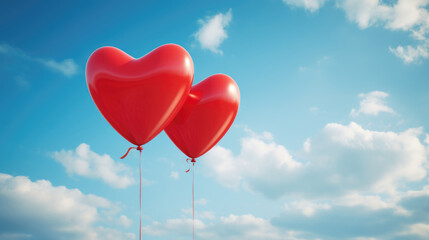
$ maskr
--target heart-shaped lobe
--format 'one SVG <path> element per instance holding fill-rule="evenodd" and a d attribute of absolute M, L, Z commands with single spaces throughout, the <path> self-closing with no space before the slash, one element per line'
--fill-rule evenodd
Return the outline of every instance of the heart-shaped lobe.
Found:
<path fill-rule="evenodd" d="M 226 133 L 232 124 L 237 114 L 240 100 L 240 96 L 239 89 L 235 81 L 230 77 L 224 74 L 217 74 L 211 76 L 192 87 L 188 97 L 181 110 L 174 119 L 167 127 L 165 131 L 174 144 L 185 154 L 189 157 L 196 158 L 204 154 L 212 148 Z"/>
<path fill-rule="evenodd" d="M 89 58 L 86 68 L 86 78 L 88 87 L 93 100 L 101 113 L 117 132 L 130 142 L 138 146 L 147 143 L 162 131 L 174 118 L 186 100 L 192 85 L 194 72 L 192 58 L 185 49 L 175 44 L 167 44 L 161 46 L 139 59 L 135 59 L 117 48 L 111 47 L 103 47 L 96 50 Z"/>

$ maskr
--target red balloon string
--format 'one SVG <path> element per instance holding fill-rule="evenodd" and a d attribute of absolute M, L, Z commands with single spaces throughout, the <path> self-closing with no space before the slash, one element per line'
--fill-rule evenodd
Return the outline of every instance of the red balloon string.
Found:
<path fill-rule="evenodd" d="M 194 167 L 195 163 L 193 163 L 193 167 L 192 172 L 193 176 L 192 191 L 192 199 L 193 215 L 193 239 L 195 239 L 194 236 L 194 229 L 195 219 L 194 212 L 195 214 L 194 203 L 194 170 L 195 172 Z"/>
<path fill-rule="evenodd" d="M 139 240 L 141 240 L 141 218 L 142 220 L 141 213 L 141 190 L 142 186 L 141 165 L 141 156 L 143 148 L 140 144 L 139 146 L 135 147 L 130 147 L 127 151 L 125 155 L 121 157 L 121 159 L 125 158 L 129 153 L 131 149 L 135 149 L 139 151 L 140 152 L 139 165 L 139 183 L 140 181 L 139 188 L 139 213 L 140 217 L 139 230 Z"/>
<path fill-rule="evenodd" d="M 193 239 L 195 239 L 195 216 L 194 199 L 194 193 L 195 177 L 194 173 L 195 169 L 194 167 L 196 162 L 195 158 L 190 158 L 186 159 L 186 161 L 189 165 L 189 160 L 191 160 L 192 164 L 192 173 L 193 177 L 192 188 L 192 200 L 193 222 Z M 190 171 L 190 167 L 186 172 L 187 174 Z"/>
<path fill-rule="evenodd" d="M 139 212 L 140 216 L 139 231 L 139 240 L 141 240 L 141 150 L 138 151 L 140 151 L 139 168 L 139 177 L 140 181 L 139 192 Z"/>

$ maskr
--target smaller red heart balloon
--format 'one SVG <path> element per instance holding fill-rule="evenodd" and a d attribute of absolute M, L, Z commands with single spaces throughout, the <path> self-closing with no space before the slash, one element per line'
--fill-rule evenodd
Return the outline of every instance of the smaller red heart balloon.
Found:
<path fill-rule="evenodd" d="M 232 78 L 224 74 L 215 74 L 192 87 L 187 99 L 181 110 L 167 127 L 165 131 L 174 144 L 185 154 L 189 157 L 196 158 L 204 154 L 212 148 L 226 133 L 232 124 L 237 114 L 240 100 L 240 95 L 238 86 Z"/>

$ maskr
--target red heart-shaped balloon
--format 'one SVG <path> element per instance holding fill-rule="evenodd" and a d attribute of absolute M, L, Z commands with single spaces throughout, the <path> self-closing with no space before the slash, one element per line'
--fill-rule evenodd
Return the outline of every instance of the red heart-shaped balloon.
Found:
<path fill-rule="evenodd" d="M 140 59 L 135 59 L 117 48 L 111 47 L 103 47 L 96 50 L 89 58 L 86 68 L 86 77 L 89 90 L 93 100 L 102 114 L 115 130 L 131 143 L 139 146 L 148 142 L 161 132 L 173 119 L 180 110 L 188 95 L 192 84 L 194 71 L 192 59 L 185 49 L 175 44 L 167 44 L 157 48 Z"/>
<path fill-rule="evenodd" d="M 238 86 L 232 78 L 224 74 L 216 74 L 206 79 L 192 87 L 188 97 L 181 110 L 174 119 L 167 127 L 165 131 L 169 137 L 178 148 L 189 157 L 196 158 L 204 154 L 212 148 L 226 133 L 232 124 L 237 114 L 240 100 L 240 95 Z"/>

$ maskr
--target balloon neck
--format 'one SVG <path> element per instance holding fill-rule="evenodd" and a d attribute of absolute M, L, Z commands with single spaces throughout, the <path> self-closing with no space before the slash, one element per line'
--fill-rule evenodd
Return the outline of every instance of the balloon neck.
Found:
<path fill-rule="evenodd" d="M 191 160 L 192 166 L 195 166 L 196 161 L 195 158 L 187 158 L 186 161 L 189 165 L 189 160 Z M 190 171 L 190 167 L 189 169 L 184 172 L 188 173 Z"/>
<path fill-rule="evenodd" d="M 141 151 L 143 150 L 143 148 L 140 144 L 136 149 L 136 150 Z"/>

